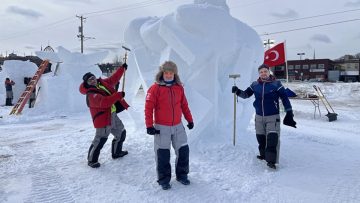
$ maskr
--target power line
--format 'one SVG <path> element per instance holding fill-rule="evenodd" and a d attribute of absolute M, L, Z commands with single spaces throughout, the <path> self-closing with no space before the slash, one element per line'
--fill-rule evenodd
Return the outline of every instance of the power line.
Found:
<path fill-rule="evenodd" d="M 128 5 L 114 8 L 97 11 L 85 13 L 82 15 L 85 15 L 89 17 L 93 17 L 96 16 L 109 14 L 118 12 L 122 11 L 133 10 L 135 9 L 147 7 L 169 2 L 173 1 L 175 0 L 147 0 L 149 1 L 145 1 Z"/>
<path fill-rule="evenodd" d="M 360 9 L 354 9 L 350 10 L 341 11 L 337 12 L 327 13 L 324 14 L 311 16 L 299 18 L 287 20 L 275 22 L 263 24 L 254 25 L 251 27 L 258 27 L 271 25 L 283 23 L 297 21 L 302 20 L 315 18 L 320 17 L 332 15 L 344 13 L 356 11 L 359 11 Z"/>
<path fill-rule="evenodd" d="M 132 10 L 140 8 L 148 7 L 165 3 L 177 0 L 148 0 L 145 1 L 124 6 L 108 9 L 97 11 L 85 13 L 82 15 L 89 15 L 86 17 L 92 17 L 101 15 L 105 15 L 117 12 Z M 74 21 L 74 17 L 70 17 L 39 27 L 16 33 L 14 33 L 9 36 L 4 38 L 0 38 L 0 41 L 8 40 L 11 39 L 21 37 L 35 31 L 53 27 L 63 24 L 70 23 L 68 22 Z M 343 13 L 356 11 L 360 10 L 360 9 L 351 9 L 353 10 L 348 10 L 323 14 L 319 15 L 311 16 L 300 18 L 282 21 L 264 24 L 260 24 L 251 27 L 257 27 L 270 25 L 288 22 L 308 19 L 325 16 Z M 260 36 L 266 35 L 282 33 L 295 31 L 307 29 L 319 27 L 348 22 L 360 20 L 358 19 L 351 19 L 353 20 L 341 21 L 337 22 L 318 25 L 281 31 L 263 34 Z M 257 1 L 255 2 L 243 5 L 243 6 L 254 5 L 262 1 Z"/>
<path fill-rule="evenodd" d="M 231 7 L 232 9 L 240 7 L 246 7 L 254 5 L 261 3 L 265 3 L 264 0 L 259 0 L 261 1 L 256 1 L 251 3 L 243 4 L 242 4 L 235 6 Z M 266 3 L 268 3 L 267 1 Z"/>
<path fill-rule="evenodd" d="M 312 26 L 305 27 L 292 29 L 288 30 L 281 31 L 269 33 L 265 33 L 260 35 L 261 36 L 277 34 L 282 33 L 291 32 L 295 31 L 308 29 L 320 27 L 331 25 L 344 23 L 349 22 L 357 21 L 360 20 L 360 19 L 352 19 L 350 20 L 340 21 L 336 22 L 323 24 Z"/>
<path fill-rule="evenodd" d="M 7 37 L 1 38 L 0 37 L 0 41 L 8 40 L 11 39 L 21 37 L 25 35 L 30 35 L 28 34 L 36 31 L 45 29 L 57 26 L 63 24 L 69 23 L 70 21 L 74 21 L 73 17 L 68 17 L 61 20 L 38 27 L 34 28 L 24 31 L 13 33 Z"/>
<path fill-rule="evenodd" d="M 90 15 L 86 17 L 93 17 L 95 16 L 108 14 L 121 11 L 133 10 L 136 9 L 148 7 L 168 2 L 174 1 L 176 0 L 148 0 L 146 1 L 145 1 L 120 7 L 109 9 L 98 11 L 91 12 L 83 14 L 84 15 Z M 1 41 L 12 39 L 29 35 L 29 33 L 32 33 L 36 31 L 57 26 L 61 24 L 65 24 L 74 21 L 74 20 L 73 16 L 71 16 L 52 23 L 47 24 L 39 27 L 33 28 L 28 30 L 15 33 L 3 38 L 0 38 L 0 42 Z"/>

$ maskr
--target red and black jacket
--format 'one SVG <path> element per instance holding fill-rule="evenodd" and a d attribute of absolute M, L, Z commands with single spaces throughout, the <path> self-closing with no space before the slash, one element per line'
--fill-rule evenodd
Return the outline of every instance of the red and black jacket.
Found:
<path fill-rule="evenodd" d="M 109 92 L 109 93 L 102 89 L 97 88 L 93 87 L 88 88 L 84 87 L 84 83 L 81 84 L 79 89 L 80 93 L 87 95 L 87 102 L 93 120 L 94 128 L 102 128 L 111 125 L 111 108 L 116 102 L 120 102 L 121 106 L 126 110 L 129 106 L 123 98 L 121 93 L 117 92 L 114 88 L 120 79 L 123 74 L 125 70 L 124 68 L 119 68 L 113 75 L 108 78 L 104 79 L 98 78 L 98 83 L 106 88 Z"/>

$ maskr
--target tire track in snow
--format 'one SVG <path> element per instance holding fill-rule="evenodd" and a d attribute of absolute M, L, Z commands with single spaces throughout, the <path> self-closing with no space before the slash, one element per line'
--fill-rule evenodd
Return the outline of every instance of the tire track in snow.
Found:
<path fill-rule="evenodd" d="M 211 190 L 210 194 L 216 194 L 217 199 L 207 199 L 208 201 L 223 202 L 232 201 L 235 199 L 241 202 L 250 202 L 252 195 L 263 185 L 270 184 L 279 175 L 272 170 L 269 170 L 264 161 L 261 161 L 256 158 L 249 146 L 243 145 L 240 147 L 235 149 L 230 155 L 228 150 L 224 150 L 230 146 L 217 147 L 216 149 L 210 150 L 204 154 L 201 155 L 202 158 L 197 160 L 194 159 L 193 164 L 193 168 L 195 168 L 192 173 L 196 175 L 202 185 L 207 185 L 208 189 Z M 221 162 L 223 167 L 219 167 L 219 165 L 212 163 L 217 163 Z"/>
<path fill-rule="evenodd" d="M 3 130 L 17 135 L 15 136 L 3 136 L 0 142 L 0 146 L 5 146 L 23 144 L 27 142 L 34 142 L 39 140 L 55 138 L 59 136 L 58 133 L 65 125 L 61 123 L 55 123 L 50 126 L 38 126 L 36 130 L 36 134 L 40 136 L 34 136 L 35 131 L 27 131 L 28 129 L 24 127 L 19 128 L 14 131 L 13 129 L 7 128 L 1 130 Z M 47 132 L 49 133 L 45 134 L 41 132 Z"/>
<path fill-rule="evenodd" d="M 360 200 L 360 178 L 351 178 L 354 177 L 360 177 L 360 171 L 359 173 L 360 164 L 355 165 L 351 166 L 348 165 L 344 170 L 344 173 L 338 176 L 342 178 L 336 178 L 336 180 L 328 189 L 328 197 L 325 202 L 344 203 L 352 203 L 359 202 Z M 359 161 L 356 161 L 356 163 L 359 163 Z M 344 178 L 344 177 L 348 177 L 349 178 Z"/>
<path fill-rule="evenodd" d="M 47 163 L 47 158 L 38 154 L 34 157 L 39 157 L 34 160 L 33 164 L 35 167 L 29 171 L 32 180 L 32 184 L 31 191 L 25 202 L 63 202 L 61 203 L 75 202 L 75 201 L 68 189 L 62 184 L 62 179 L 57 172 L 55 167 L 43 163 Z"/>

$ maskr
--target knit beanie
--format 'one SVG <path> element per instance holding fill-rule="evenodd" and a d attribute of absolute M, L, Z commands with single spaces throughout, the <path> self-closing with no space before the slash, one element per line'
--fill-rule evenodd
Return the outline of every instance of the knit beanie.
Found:
<path fill-rule="evenodd" d="M 267 68 L 265 69 L 269 70 L 269 66 L 265 64 L 263 64 L 258 67 L 258 71 L 259 71 L 263 68 Z"/>
<path fill-rule="evenodd" d="M 87 81 L 90 77 L 94 76 L 95 78 L 95 75 L 90 72 L 89 72 L 85 74 L 84 73 L 82 80 L 83 78 L 84 83 L 87 83 Z"/>

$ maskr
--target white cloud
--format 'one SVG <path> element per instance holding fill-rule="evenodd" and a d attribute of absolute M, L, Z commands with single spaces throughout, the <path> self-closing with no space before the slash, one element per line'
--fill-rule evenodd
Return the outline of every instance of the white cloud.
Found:
<path fill-rule="evenodd" d="M 9 7 L 8 7 L 7 11 L 8 13 L 12 13 L 18 15 L 24 16 L 25 17 L 29 17 L 37 19 L 42 16 L 43 16 L 42 14 L 36 11 L 31 9 L 27 9 L 16 6 L 11 6 Z"/>
<path fill-rule="evenodd" d="M 345 5 L 347 7 L 355 7 L 360 6 L 360 0 L 358 0 L 356 1 L 346 2 Z"/>
<path fill-rule="evenodd" d="M 64 6 L 72 6 L 76 5 L 78 6 L 82 5 L 81 6 L 94 4 L 94 1 L 92 0 L 64 0 L 60 1 L 56 0 L 53 0 L 54 4 L 60 5 L 58 4 L 60 4 Z"/>
<path fill-rule="evenodd" d="M 25 45 L 24 48 L 31 50 L 34 50 L 39 48 L 33 45 Z"/>
<path fill-rule="evenodd" d="M 295 10 L 289 9 L 284 13 L 270 13 L 271 16 L 281 19 L 288 18 L 297 18 L 299 15 Z"/>
<path fill-rule="evenodd" d="M 313 35 L 310 39 L 310 40 L 318 42 L 330 43 L 332 42 L 330 38 L 326 35 L 322 34 L 317 34 Z"/>

